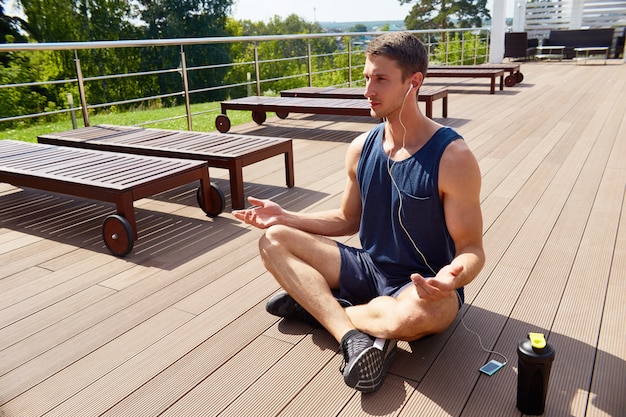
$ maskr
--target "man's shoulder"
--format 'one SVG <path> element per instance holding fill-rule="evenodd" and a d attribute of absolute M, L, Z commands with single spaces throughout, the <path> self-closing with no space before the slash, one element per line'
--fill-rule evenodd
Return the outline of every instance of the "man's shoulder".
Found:
<path fill-rule="evenodd" d="M 475 160 L 473 153 L 467 144 L 461 136 L 451 137 L 451 141 L 447 144 L 442 156 L 442 163 L 455 163 L 461 160 L 466 160 L 471 161 Z"/>
<path fill-rule="evenodd" d="M 364 146 L 368 139 L 375 137 L 379 135 L 381 130 L 384 126 L 382 125 L 377 125 L 376 127 L 368 131 L 362 133 L 353 139 L 350 145 L 351 148 L 355 149 L 362 150 Z"/>
<path fill-rule="evenodd" d="M 440 187 L 442 182 L 449 185 L 460 184 L 467 184 L 467 181 L 476 181 L 480 184 L 480 170 L 477 159 L 469 147 L 464 140 L 453 140 L 447 146 L 441 158 L 440 165 Z"/>
<path fill-rule="evenodd" d="M 463 139 L 463 138 L 454 128 L 447 126 L 441 126 L 435 133 L 433 136 L 438 136 L 443 140 L 453 141 L 457 139 Z"/>

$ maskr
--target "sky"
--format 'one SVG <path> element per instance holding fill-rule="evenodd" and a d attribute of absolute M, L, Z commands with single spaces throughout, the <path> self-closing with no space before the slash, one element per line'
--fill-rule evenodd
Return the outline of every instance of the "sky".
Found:
<path fill-rule="evenodd" d="M 408 5 L 400 5 L 399 0 L 266 0 L 234 0 L 233 11 L 235 20 L 246 19 L 254 21 L 266 21 L 276 15 L 284 18 L 293 13 L 310 22 L 320 21 L 325 22 L 348 22 L 394 20 L 404 20 L 412 6 Z"/>
<path fill-rule="evenodd" d="M 410 11 L 412 4 L 400 5 L 400 0 L 234 0 L 232 9 L 233 17 L 237 20 L 267 21 L 277 15 L 284 19 L 291 14 L 295 14 L 309 22 L 357 22 L 380 21 L 403 21 Z M 16 0 L 8 0 L 6 4 L 5 12 L 10 15 L 14 12 Z M 513 12 L 512 6 L 513 0 L 507 0 L 506 16 L 512 16 Z M 487 7 L 491 10 L 493 0 L 487 0 Z"/>
<path fill-rule="evenodd" d="M 277 15 L 284 18 L 293 13 L 310 22 L 355 22 L 397 20 L 403 21 L 410 11 L 412 4 L 400 5 L 399 0 L 234 0 L 232 11 L 236 20 L 266 21 Z M 513 11 L 510 5 L 507 5 L 507 16 L 512 16 Z M 487 5 L 491 9 L 492 0 L 488 0 Z"/>

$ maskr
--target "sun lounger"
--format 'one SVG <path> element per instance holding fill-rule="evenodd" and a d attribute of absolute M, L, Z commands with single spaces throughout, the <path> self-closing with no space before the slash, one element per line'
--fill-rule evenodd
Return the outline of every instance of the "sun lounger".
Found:
<path fill-rule="evenodd" d="M 365 99 L 364 93 L 365 89 L 361 87 L 345 88 L 327 87 L 302 87 L 281 91 L 281 97 L 323 98 L 352 99 Z M 437 87 L 421 86 L 419 92 L 418 97 L 418 101 L 425 102 L 426 110 L 426 116 L 432 119 L 432 113 L 433 101 L 442 99 L 442 117 L 447 118 L 448 98 L 448 90 L 444 87 Z"/>
<path fill-rule="evenodd" d="M 240 209 L 245 207 L 243 187 L 243 167 L 284 153 L 287 187 L 294 187 L 293 151 L 291 139 L 242 135 L 228 135 L 188 131 L 183 131 L 102 125 L 58 133 L 41 135 L 37 138 L 40 143 L 80 147 L 136 154 L 207 161 L 209 167 L 214 167 L 228 169 L 230 177 L 231 203 L 233 209 Z"/>
<path fill-rule="evenodd" d="M 492 64 L 470 65 L 459 65 L 443 66 L 445 65 L 430 66 L 429 69 L 460 69 L 477 70 L 502 69 L 510 74 L 504 78 L 504 83 L 507 87 L 511 87 L 523 81 L 524 77 L 520 70 L 521 66 L 519 63 L 503 63 L 499 64 Z"/>
<path fill-rule="evenodd" d="M 231 126 L 230 120 L 227 115 L 227 110 L 240 110 L 244 111 L 248 110 L 252 111 L 252 118 L 256 123 L 260 125 L 264 123 L 267 117 L 266 112 L 275 112 L 278 117 L 284 119 L 291 113 L 319 114 L 351 116 L 358 116 L 371 117 L 370 110 L 370 105 L 368 101 L 361 99 L 341 99 L 319 98 L 295 97 L 280 97 L 252 96 L 221 102 L 221 114 L 216 117 L 216 126 L 219 131 L 223 133 L 228 132 Z"/>
<path fill-rule="evenodd" d="M 0 182 L 5 182 L 19 187 L 25 187 L 66 194 L 108 202 L 115 204 L 117 213 L 105 217 L 102 228 L 102 235 L 106 246 L 115 256 L 126 256 L 132 249 L 134 242 L 138 237 L 133 202 L 140 199 L 198 180 L 200 184 L 197 194 L 200 206 L 208 215 L 215 216 L 222 212 L 224 206 L 223 198 L 209 182 L 208 167 L 206 162 L 122 154 L 9 140 L 0 140 Z"/>
<path fill-rule="evenodd" d="M 288 117 L 289 113 L 297 113 L 320 114 L 354 116 L 366 116 L 371 117 L 370 112 L 370 107 L 367 101 L 359 99 L 337 99 L 277 97 L 255 96 L 247 97 L 221 102 L 221 114 L 216 117 L 216 126 L 219 131 L 223 133 L 228 132 L 231 125 L 230 120 L 227 115 L 227 110 L 248 110 L 252 111 L 252 118 L 259 125 L 266 121 L 266 112 L 275 112 L 278 117 L 283 119 Z"/>
<path fill-rule="evenodd" d="M 495 94 L 496 77 L 500 77 L 500 90 L 503 90 L 504 69 L 485 69 L 481 70 L 475 69 L 453 69 L 453 67 L 448 67 L 444 69 L 429 68 L 425 77 L 465 78 L 490 78 L 491 81 L 490 86 L 490 93 Z"/>

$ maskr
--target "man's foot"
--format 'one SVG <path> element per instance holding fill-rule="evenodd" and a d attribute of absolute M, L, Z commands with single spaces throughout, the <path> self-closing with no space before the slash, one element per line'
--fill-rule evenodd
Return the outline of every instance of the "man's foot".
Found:
<path fill-rule="evenodd" d="M 300 305 L 286 292 L 282 292 L 269 299 L 266 305 L 266 311 L 271 314 L 280 317 L 292 320 L 303 322 L 315 327 L 322 327 L 320 323 L 307 311 Z M 336 298 L 337 302 L 344 308 L 352 306 L 350 302 L 344 299 Z"/>
<path fill-rule="evenodd" d="M 376 339 L 364 333 L 357 330 L 352 330 L 342 337 L 341 347 L 344 357 L 344 361 L 340 370 L 343 374 L 345 383 L 349 386 L 361 392 L 372 392 L 377 390 L 382 384 L 387 373 L 388 367 L 396 353 L 397 348 L 397 344 L 396 340 L 392 340 Z"/>

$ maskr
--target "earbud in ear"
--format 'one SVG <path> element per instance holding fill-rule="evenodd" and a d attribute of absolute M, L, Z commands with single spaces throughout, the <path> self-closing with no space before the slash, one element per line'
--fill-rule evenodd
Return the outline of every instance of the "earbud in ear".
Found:
<path fill-rule="evenodd" d="M 413 84 L 410 84 L 409 88 L 406 93 L 405 96 L 405 100 L 406 98 L 406 96 L 407 98 L 410 92 L 413 87 Z"/>

